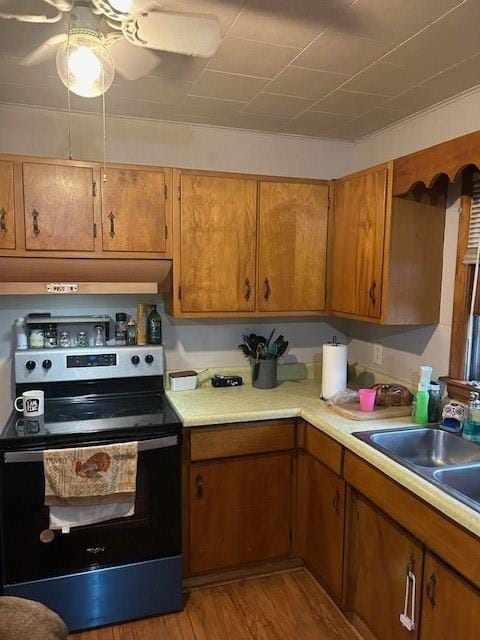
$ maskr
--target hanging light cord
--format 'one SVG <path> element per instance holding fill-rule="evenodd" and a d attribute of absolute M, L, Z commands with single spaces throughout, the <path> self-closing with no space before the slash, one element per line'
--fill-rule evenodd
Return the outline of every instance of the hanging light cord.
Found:
<path fill-rule="evenodd" d="M 68 135 L 68 157 L 71 161 L 72 157 L 72 147 L 71 124 L 71 107 L 70 84 L 70 68 L 69 64 L 70 48 L 70 37 L 71 17 L 68 13 L 68 20 L 67 43 L 67 58 L 66 56 L 67 64 L 67 105 L 68 113 L 67 117 Z"/>

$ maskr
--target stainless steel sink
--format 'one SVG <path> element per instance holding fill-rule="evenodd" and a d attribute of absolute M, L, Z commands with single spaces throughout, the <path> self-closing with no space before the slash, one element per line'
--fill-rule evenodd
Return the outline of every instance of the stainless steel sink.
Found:
<path fill-rule="evenodd" d="M 386 432 L 377 432 L 370 435 L 370 440 L 379 447 L 416 466 L 431 467 L 440 467 L 471 463 L 472 462 L 480 462 L 480 447 L 474 443 L 440 429 L 426 428 L 416 428 Z"/>
<path fill-rule="evenodd" d="M 379 431 L 357 432 L 353 435 L 424 478 L 474 509 L 480 512 L 480 445 L 435 427 L 413 427 L 411 428 Z"/>

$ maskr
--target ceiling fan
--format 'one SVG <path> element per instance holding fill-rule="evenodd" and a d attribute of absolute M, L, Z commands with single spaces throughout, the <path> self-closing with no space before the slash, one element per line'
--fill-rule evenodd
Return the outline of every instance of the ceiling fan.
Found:
<path fill-rule="evenodd" d="M 51 18 L 45 15 L 24 15 L 0 13 L 0 18 L 13 19 L 23 22 L 44 23 L 58 22 L 67 15 L 68 25 L 66 32 L 49 38 L 22 60 L 21 64 L 27 66 L 40 64 L 56 56 L 57 70 L 62 81 L 73 92 L 84 97 L 94 97 L 103 94 L 112 84 L 115 70 L 126 79 L 133 80 L 148 75 L 153 68 L 159 64 L 160 59 L 152 50 L 208 58 L 214 54 L 221 41 L 220 25 L 215 15 L 164 11 L 159 3 L 153 0 L 42 0 L 57 9 L 57 14 Z"/>

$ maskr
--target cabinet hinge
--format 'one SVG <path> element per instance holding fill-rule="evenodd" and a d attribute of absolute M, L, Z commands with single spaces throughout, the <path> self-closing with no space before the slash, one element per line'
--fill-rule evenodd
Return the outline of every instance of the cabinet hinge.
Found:
<path fill-rule="evenodd" d="M 166 200 L 167 198 L 167 192 L 168 194 L 167 186 L 168 185 L 164 184 L 164 196 Z"/>
<path fill-rule="evenodd" d="M 180 202 L 181 200 L 181 187 L 179 186 L 177 190 L 177 197 Z"/>
<path fill-rule="evenodd" d="M 98 237 L 97 236 L 97 225 L 95 222 L 93 225 L 93 230 L 94 238 Z"/>
<path fill-rule="evenodd" d="M 165 234 L 165 239 L 168 239 L 168 229 L 167 225 L 165 225 L 164 236 Z"/>
<path fill-rule="evenodd" d="M 97 186 L 95 181 L 93 181 L 92 185 L 92 189 L 93 197 L 96 197 L 97 193 Z"/>
<path fill-rule="evenodd" d="M 181 300 L 182 298 L 182 288 L 180 284 L 178 287 L 178 299 Z"/>

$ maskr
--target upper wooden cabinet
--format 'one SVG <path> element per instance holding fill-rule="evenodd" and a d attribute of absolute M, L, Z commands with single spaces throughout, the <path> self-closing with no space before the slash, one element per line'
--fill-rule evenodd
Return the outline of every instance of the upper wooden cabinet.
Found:
<path fill-rule="evenodd" d="M 335 184 L 335 199 L 333 221 L 332 292 L 331 297 L 332 311 L 369 318 L 380 318 L 382 288 L 382 276 L 386 214 L 387 180 L 388 173 L 386 165 L 376 169 L 363 172 L 338 180 Z"/>
<path fill-rule="evenodd" d="M 325 182 L 212 173 L 181 170 L 174 174 L 180 197 L 176 206 L 174 228 L 175 237 L 173 315 L 181 317 L 263 315 L 299 315 L 325 312 L 327 229 L 329 184 Z"/>
<path fill-rule="evenodd" d="M 154 171 L 107 167 L 106 172 L 106 180 L 102 183 L 102 246 L 105 251 L 151 252 L 161 254 L 165 253 L 168 234 L 166 217 L 167 187 L 163 170 Z"/>
<path fill-rule="evenodd" d="M 256 220 L 256 182 L 251 179 L 188 174 L 181 175 L 181 206 L 180 219 L 181 273 L 180 290 L 176 292 L 181 301 L 181 312 L 227 312 L 250 311 L 254 309 L 255 291 Z"/>
<path fill-rule="evenodd" d="M 14 206 L 14 169 L 13 162 L 7 161 L 0 161 L 0 249 L 15 249 L 15 229 Z"/>
<path fill-rule="evenodd" d="M 257 306 L 258 311 L 325 311 L 327 229 L 329 188 L 328 184 L 319 184 L 271 181 L 261 180 L 259 187 L 259 200 Z"/>
<path fill-rule="evenodd" d="M 387 324 L 432 324 L 438 322 L 439 316 L 445 218 L 445 209 L 406 198 L 392 197 L 392 162 L 338 180 L 335 184 L 335 194 L 331 272 L 331 312 L 336 315 Z"/>
<path fill-rule="evenodd" d="M 30 250 L 65 251 L 93 251 L 95 247 L 94 226 L 94 173 L 91 167 L 25 162 L 23 166 L 23 185 L 25 240 L 25 249 Z"/>

